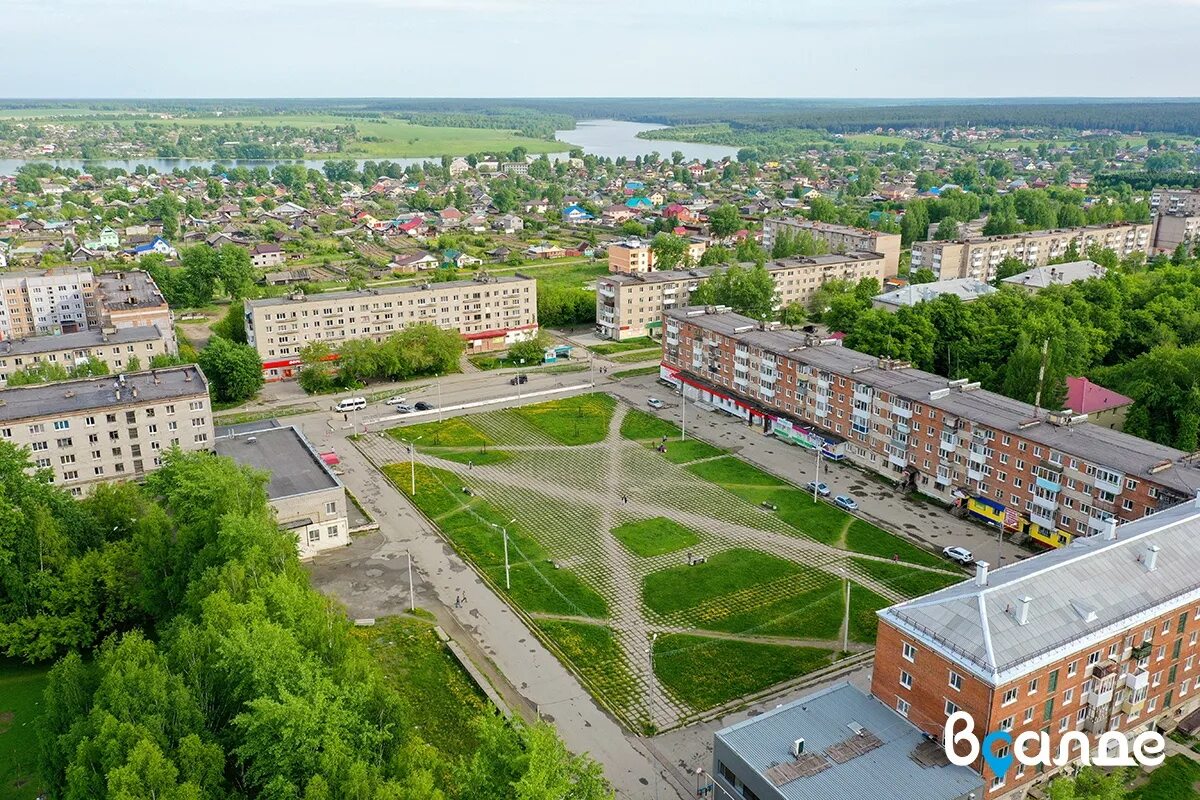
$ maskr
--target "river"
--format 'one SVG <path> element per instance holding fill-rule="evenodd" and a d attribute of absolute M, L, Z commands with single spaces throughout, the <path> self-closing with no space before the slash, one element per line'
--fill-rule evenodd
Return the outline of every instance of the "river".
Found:
<path fill-rule="evenodd" d="M 580 146 L 585 153 L 613 158 L 624 156 L 631 158 L 656 151 L 665 158 L 676 150 L 683 152 L 686 159 L 717 160 L 735 156 L 736 148 L 707 144 L 639 139 L 635 135 L 640 131 L 658 129 L 666 126 L 615 120 L 587 120 L 578 122 L 575 129 L 555 132 L 557 140 Z M 208 169 L 217 163 L 229 166 L 264 167 L 272 168 L 280 164 L 302 163 L 311 168 L 321 169 L 327 159 L 314 159 L 301 161 L 285 160 L 237 160 L 217 162 L 211 159 L 168 159 L 152 157 L 85 161 L 80 159 L 60 159 L 47 157 L 28 159 L 0 159 L 0 175 L 13 175 L 25 163 L 50 163 L 56 166 L 81 170 L 97 166 L 123 169 L 130 173 L 141 164 L 162 173 L 199 166 Z M 440 157 L 411 158 L 378 156 L 368 159 L 355 159 L 359 169 L 366 160 L 389 161 L 405 166 L 440 161 Z M 556 160 L 568 156 L 565 152 L 548 154 Z"/>

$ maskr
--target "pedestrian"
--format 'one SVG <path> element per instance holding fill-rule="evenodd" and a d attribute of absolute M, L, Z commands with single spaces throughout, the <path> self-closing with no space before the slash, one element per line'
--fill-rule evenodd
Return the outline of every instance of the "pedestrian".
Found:
<path fill-rule="evenodd" d="M 461 596 L 456 594 L 455 607 L 460 609 L 461 605 Z"/>
<path fill-rule="evenodd" d="M 344 421 L 348 421 L 348 413 L 343 413 Z"/>
<path fill-rule="evenodd" d="M 469 470 L 473 469 L 473 460 L 469 460 L 468 462 L 468 466 Z"/>
<path fill-rule="evenodd" d="M 462 597 L 462 603 L 465 605 L 467 601 L 467 597 L 465 593 L 466 592 L 463 592 Z"/>

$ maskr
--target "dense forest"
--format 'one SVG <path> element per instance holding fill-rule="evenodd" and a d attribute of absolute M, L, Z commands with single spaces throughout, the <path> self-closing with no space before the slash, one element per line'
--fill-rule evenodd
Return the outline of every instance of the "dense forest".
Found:
<path fill-rule="evenodd" d="M 266 476 L 210 454 L 171 452 L 143 487 L 132 483 L 99 486 L 91 497 L 77 502 L 43 473 L 30 477 L 27 453 L 0 441 L 0 652 L 31 661 L 59 660 L 51 671 L 39 726 L 41 779 L 51 798 L 190 800 L 237 798 L 328 800 L 432 800 L 522 798 L 526 800 L 592 800 L 612 796 L 596 764 L 568 753 L 549 725 L 508 724 L 493 712 L 480 712 L 462 735 L 480 743 L 467 755 L 447 756 L 426 742 L 408 718 L 421 699 L 385 675 L 360 638 L 353 636 L 344 609 L 310 588 L 291 537 L 278 527 L 266 501 Z"/>

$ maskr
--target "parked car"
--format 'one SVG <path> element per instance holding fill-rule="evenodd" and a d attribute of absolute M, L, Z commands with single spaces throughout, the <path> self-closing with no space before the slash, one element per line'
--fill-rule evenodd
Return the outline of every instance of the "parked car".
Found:
<path fill-rule="evenodd" d="M 829 487 L 824 483 L 819 483 L 815 481 L 810 481 L 806 486 L 807 490 L 811 491 L 815 490 L 817 494 L 823 497 L 827 497 L 831 494 Z"/>
<path fill-rule="evenodd" d="M 393 396 L 385 401 L 386 405 L 394 406 L 398 406 L 406 404 L 406 398 L 402 396 Z"/>
<path fill-rule="evenodd" d="M 414 405 L 415 410 L 420 411 L 424 411 L 431 410 L 434 408 L 433 404 L 423 401 L 419 401 Z"/>
<path fill-rule="evenodd" d="M 528 382 L 528 375 L 524 374 L 518 374 L 509 380 L 510 385 L 519 385 L 524 384 Z"/>
<path fill-rule="evenodd" d="M 399 405 L 395 406 L 395 411 L 400 414 L 406 414 L 414 412 L 414 406 L 404 403 Z"/>
<path fill-rule="evenodd" d="M 839 495 L 834 498 L 834 503 L 841 508 L 850 511 L 857 510 L 858 506 L 857 502 L 849 496 L 843 495 Z"/>
<path fill-rule="evenodd" d="M 366 398 L 358 397 L 344 399 L 333 407 L 334 412 L 345 413 L 362 409 L 367 406 Z"/>
<path fill-rule="evenodd" d="M 659 398 L 651 397 L 647 400 L 648 406 L 654 409 L 659 409 L 663 408 L 663 403 Z"/>
<path fill-rule="evenodd" d="M 973 554 L 965 548 L 958 546 L 949 546 L 943 549 L 943 555 L 951 560 L 968 567 L 974 562 Z"/>

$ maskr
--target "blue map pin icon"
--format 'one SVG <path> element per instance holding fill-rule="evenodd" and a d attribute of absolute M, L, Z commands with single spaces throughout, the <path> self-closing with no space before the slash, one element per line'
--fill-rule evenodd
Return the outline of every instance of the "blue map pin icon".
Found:
<path fill-rule="evenodd" d="M 996 731 L 987 735 L 984 739 L 981 746 L 983 758 L 996 776 L 1003 778 L 1011 767 L 1014 759 L 1011 750 L 1013 739 L 1010 733 L 1003 731 Z M 1010 749 L 1009 755 L 999 756 L 995 754 L 995 745 L 999 742 L 1007 744 Z"/>

